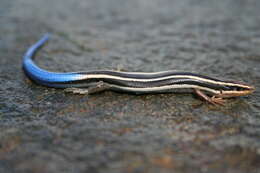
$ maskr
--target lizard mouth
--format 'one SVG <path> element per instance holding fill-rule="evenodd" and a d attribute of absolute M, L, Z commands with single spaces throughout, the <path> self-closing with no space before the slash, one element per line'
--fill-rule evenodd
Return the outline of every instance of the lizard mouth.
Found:
<path fill-rule="evenodd" d="M 222 91 L 222 94 L 221 92 L 220 97 L 226 98 L 228 97 L 232 97 L 243 96 L 251 94 L 255 91 L 255 87 L 251 86 L 246 86 L 248 87 L 243 88 L 245 87 L 241 88 L 243 87 L 232 87 L 230 91 Z"/>

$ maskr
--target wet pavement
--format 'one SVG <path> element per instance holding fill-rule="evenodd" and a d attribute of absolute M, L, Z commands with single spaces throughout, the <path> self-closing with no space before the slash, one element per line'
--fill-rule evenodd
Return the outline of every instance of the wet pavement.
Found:
<path fill-rule="evenodd" d="M 254 0 L 247 1 L 237 0 L 204 1 L 192 0 L 175 1 L 169 0 L 87 0 L 54 0 L 41 1 L 37 0 L 2 0 L 0 8 L 0 157 L 0 173 L 55 173 L 59 172 L 68 173 L 98 172 L 111 173 L 143 173 L 172 172 L 189 173 L 200 172 L 211 173 L 218 172 L 241 173 L 248 172 L 255 173 L 260 172 L 260 86 L 260 1 Z M 256 86 L 256 92 L 251 95 L 227 100 L 226 106 L 215 106 L 207 104 L 191 94 L 174 94 L 132 95 L 110 91 L 88 96 L 84 96 L 67 93 L 60 89 L 54 89 L 40 86 L 27 79 L 21 68 L 22 57 L 27 48 L 41 37 L 45 33 L 51 33 L 52 37 L 48 44 L 37 54 L 36 62 L 40 67 L 53 71 L 79 71 L 99 69 L 122 69 L 126 71 L 160 71 L 169 70 L 192 71 L 211 76 L 246 82 Z"/>

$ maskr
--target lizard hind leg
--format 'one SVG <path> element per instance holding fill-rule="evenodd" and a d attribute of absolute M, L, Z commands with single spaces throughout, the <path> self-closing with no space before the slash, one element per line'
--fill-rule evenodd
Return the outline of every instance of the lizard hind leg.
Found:
<path fill-rule="evenodd" d="M 100 81 L 100 82 L 93 83 L 86 88 L 74 88 L 76 87 L 67 88 L 63 91 L 67 92 L 71 92 L 75 94 L 83 94 L 81 95 L 88 94 L 92 94 L 104 91 L 110 89 L 111 87 L 110 85 L 104 82 Z"/>
<path fill-rule="evenodd" d="M 88 89 L 86 88 L 77 88 L 73 87 L 71 88 L 67 88 L 63 90 L 66 92 L 75 94 L 79 94 L 83 95 L 88 94 Z"/>

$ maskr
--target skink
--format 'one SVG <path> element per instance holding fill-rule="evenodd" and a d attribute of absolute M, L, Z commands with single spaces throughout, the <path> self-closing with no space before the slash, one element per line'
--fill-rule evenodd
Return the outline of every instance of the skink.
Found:
<path fill-rule="evenodd" d="M 32 59 L 35 53 L 48 39 L 50 35 L 45 34 L 42 38 L 28 49 L 23 58 L 23 69 L 25 73 L 30 79 L 39 84 L 49 87 L 62 88 L 66 88 L 66 91 L 70 91 L 74 93 L 85 94 L 90 94 L 106 90 L 109 90 L 125 92 L 137 94 L 154 93 L 161 93 L 174 92 L 183 89 L 193 91 L 199 96 L 206 101 L 213 104 L 219 104 L 223 105 L 225 101 L 224 98 L 248 95 L 252 93 L 255 89 L 254 87 L 243 83 L 230 81 L 221 80 L 214 78 L 189 72 L 183 72 L 169 71 L 145 73 L 146 72 L 125 72 L 109 70 L 86 71 L 80 72 L 64 72 L 66 73 L 51 72 L 43 69 L 37 66 Z"/>

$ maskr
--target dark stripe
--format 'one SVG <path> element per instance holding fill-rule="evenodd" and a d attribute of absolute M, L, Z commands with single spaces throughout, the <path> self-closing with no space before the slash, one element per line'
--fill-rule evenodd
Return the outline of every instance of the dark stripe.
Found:
<path fill-rule="evenodd" d="M 66 86 L 67 87 L 87 87 L 92 83 L 102 81 L 106 83 L 111 84 L 127 87 L 140 88 L 144 88 L 157 87 L 161 86 L 178 84 L 179 85 L 183 84 L 194 85 L 198 86 L 205 87 L 217 90 L 229 90 L 229 88 L 222 85 L 214 84 L 201 81 L 187 78 L 173 79 L 167 79 L 155 81 L 130 81 L 114 79 L 106 78 L 90 78 L 92 79 L 87 79 L 79 80 L 75 81 L 65 82 L 52 83 L 53 85 L 62 87 L 62 88 Z"/>
<path fill-rule="evenodd" d="M 163 72 L 156 74 L 148 74 L 150 73 L 144 74 L 133 74 L 125 72 L 126 73 L 121 72 L 105 70 L 96 70 L 98 71 L 94 71 L 78 72 L 78 74 L 80 74 L 84 75 L 91 74 L 109 75 L 126 78 L 141 79 L 149 79 L 165 77 L 170 76 L 185 75 L 198 77 L 207 79 L 221 82 L 225 82 L 222 80 L 221 80 L 214 78 L 198 74 L 189 72 L 181 72 L 171 71 Z"/>

